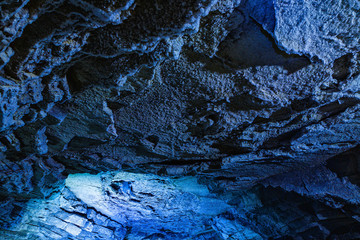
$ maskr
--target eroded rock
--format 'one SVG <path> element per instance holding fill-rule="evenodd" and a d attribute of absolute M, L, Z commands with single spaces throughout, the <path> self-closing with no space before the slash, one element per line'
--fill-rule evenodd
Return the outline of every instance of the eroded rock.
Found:
<path fill-rule="evenodd" d="M 359 126 L 360 87 L 359 22 L 360 4 L 356 1 L 327 1 L 257 0 L 253 1 L 221 0 L 162 1 L 156 0 L 97 1 L 93 0 L 49 1 L 6 1 L 0 2 L 0 200 L 0 237 L 7 239 L 230 239 L 359 239 L 359 172 L 358 165 L 360 131 Z"/>

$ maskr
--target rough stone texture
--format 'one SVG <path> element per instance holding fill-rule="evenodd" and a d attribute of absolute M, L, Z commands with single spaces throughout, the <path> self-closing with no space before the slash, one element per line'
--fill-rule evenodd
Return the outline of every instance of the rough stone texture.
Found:
<path fill-rule="evenodd" d="M 359 239 L 360 171 L 360 94 L 360 3 L 356 0 L 299 1 L 291 0 L 168 0 L 75 0 L 67 1 L 3 0 L 0 5 L 0 238 L 5 239 Z"/>

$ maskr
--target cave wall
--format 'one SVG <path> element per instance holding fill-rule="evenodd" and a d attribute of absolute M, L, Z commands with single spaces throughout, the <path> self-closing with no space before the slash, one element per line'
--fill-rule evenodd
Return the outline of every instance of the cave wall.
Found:
<path fill-rule="evenodd" d="M 0 178 L 0 236 L 6 239 L 359 239 L 360 229 L 359 207 L 360 201 L 359 174 L 360 104 L 360 2 L 356 0 L 297 1 L 293 0 L 192 0 L 185 1 L 141 0 L 55 0 L 3 0 L 0 5 Z"/>

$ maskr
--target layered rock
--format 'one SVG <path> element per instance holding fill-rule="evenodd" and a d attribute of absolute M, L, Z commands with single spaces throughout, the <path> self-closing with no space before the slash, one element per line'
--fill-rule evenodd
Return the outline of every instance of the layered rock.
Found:
<path fill-rule="evenodd" d="M 163 1 L 159 0 L 100 1 L 90 0 L 56 1 L 3 1 L 0 5 L 1 28 L 0 63 L 0 183 L 1 205 L 6 206 L 0 213 L 1 234 L 11 239 L 41 238 L 46 239 L 70 238 L 139 239 L 262 239 L 288 237 L 324 239 L 333 238 L 356 239 L 359 222 L 357 207 L 359 203 L 358 171 L 360 66 L 359 21 L 360 4 L 356 1 L 312 1 L 258 0 L 254 1 L 224 0 Z"/>

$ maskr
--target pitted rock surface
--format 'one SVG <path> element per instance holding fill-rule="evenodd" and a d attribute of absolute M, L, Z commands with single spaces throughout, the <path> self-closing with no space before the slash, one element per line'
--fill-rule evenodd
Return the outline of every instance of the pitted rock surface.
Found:
<path fill-rule="evenodd" d="M 293 0 L 108 0 L 104 1 L 92 0 L 2 0 L 0 7 L 0 239 L 278 239 L 360 239 L 360 233 L 360 157 L 360 2 L 356 0 L 297 1 Z"/>

